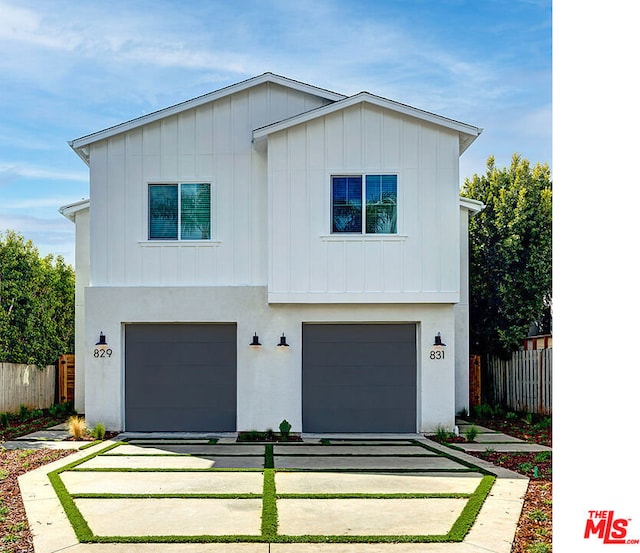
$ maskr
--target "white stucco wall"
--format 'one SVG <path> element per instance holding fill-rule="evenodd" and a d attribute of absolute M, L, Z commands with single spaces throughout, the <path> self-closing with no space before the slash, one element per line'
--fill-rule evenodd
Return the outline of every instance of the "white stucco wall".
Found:
<path fill-rule="evenodd" d="M 108 428 L 120 430 L 127 427 L 124 418 L 124 324 L 151 322 L 237 322 L 237 400 L 237 430 L 277 428 L 283 417 L 291 422 L 293 431 L 300 431 L 302 426 L 302 322 L 417 322 L 418 334 L 417 385 L 418 393 L 416 430 L 431 431 L 441 424 L 450 428 L 454 425 L 455 388 L 454 369 L 455 329 L 453 305 L 268 305 L 266 287 L 91 287 L 86 290 L 85 352 L 92 352 L 100 332 L 104 332 L 113 354 L 111 358 L 96 359 L 91 354 L 86 357 L 87 378 L 92 384 L 86 391 L 86 415 L 90 425 L 102 421 Z M 452 354 L 442 360 L 429 360 L 429 352 L 438 331 Z M 255 331 L 263 345 L 259 350 L 248 346 Z M 290 346 L 284 351 L 276 346 L 283 331 Z"/>
<path fill-rule="evenodd" d="M 85 288 L 90 285 L 89 274 L 90 248 L 89 229 L 90 210 L 88 206 L 74 214 L 75 229 L 75 359 L 75 376 L 74 407 L 77 412 L 84 413 L 85 409 L 85 336 L 84 332 L 85 316 Z"/>
<path fill-rule="evenodd" d="M 464 409 L 468 411 L 469 407 L 469 290 L 468 282 L 469 264 L 468 228 L 469 210 L 461 206 L 460 211 L 460 301 L 454 307 L 456 334 L 455 367 L 455 408 L 457 413 Z"/>

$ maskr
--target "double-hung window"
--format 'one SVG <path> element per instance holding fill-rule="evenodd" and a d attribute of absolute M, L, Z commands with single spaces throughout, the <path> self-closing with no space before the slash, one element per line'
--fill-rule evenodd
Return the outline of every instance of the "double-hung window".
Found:
<path fill-rule="evenodd" d="M 149 184 L 149 240 L 211 240 L 211 183 L 176 183 L 174 184 Z"/>
<path fill-rule="evenodd" d="M 333 233 L 390 234 L 397 234 L 397 174 L 369 174 L 365 175 L 331 176 L 332 198 L 331 229 Z"/>

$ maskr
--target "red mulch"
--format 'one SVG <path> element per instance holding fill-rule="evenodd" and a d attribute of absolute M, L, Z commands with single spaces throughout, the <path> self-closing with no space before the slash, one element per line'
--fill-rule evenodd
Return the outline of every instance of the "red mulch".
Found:
<path fill-rule="evenodd" d="M 77 441 L 88 442 L 97 441 L 96 438 L 86 435 L 81 438 L 76 438 L 71 436 L 65 439 L 65 441 Z M 103 440 L 109 440 L 114 438 L 120 434 L 119 432 L 115 432 L 107 431 L 104 435 Z"/>
<path fill-rule="evenodd" d="M 542 553 L 552 552 L 552 457 L 535 453 L 473 452 L 466 452 L 472 455 L 489 461 L 495 464 L 527 476 L 530 480 L 524 502 L 512 548 L 510 553 L 529 553 L 533 550 Z M 508 419 L 497 418 L 493 419 L 473 421 L 478 425 L 534 443 L 551 447 L 552 439 L 552 426 L 536 425 L 520 419 Z M 534 467 L 538 468 L 537 473 L 538 477 L 534 479 Z"/>
<path fill-rule="evenodd" d="M 48 449 L 32 450 L 6 450 L 0 446 L 0 551 L 8 553 L 34 553 L 31 535 L 18 484 L 18 477 L 22 474 L 75 452 L 75 450 L 52 450 Z"/>

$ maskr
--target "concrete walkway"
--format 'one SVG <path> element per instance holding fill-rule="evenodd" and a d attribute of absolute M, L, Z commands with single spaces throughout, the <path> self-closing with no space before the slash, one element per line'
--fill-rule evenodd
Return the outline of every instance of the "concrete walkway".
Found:
<path fill-rule="evenodd" d="M 36 553 L 51 553 L 62 550 L 76 553 L 197 552 L 210 553 L 399 553 L 509 553 L 529 479 L 417 435 L 344 436 L 336 435 L 305 435 L 303 443 L 277 444 L 239 444 L 230 435 L 209 436 L 123 435 L 127 442 L 105 441 L 21 476 L 19 480 Z M 384 543 L 401 540 L 427 540 L 450 533 L 484 487 L 487 473 L 497 476 L 464 540 L 453 543 Z M 516 450 L 528 444 L 481 429 L 476 444 L 511 444 Z M 115 543 L 119 541 L 201 541 L 214 543 Z M 50 440 L 32 437 L 15 441 L 25 444 L 33 442 L 50 447 Z M 48 475 L 59 470 L 57 489 L 57 494 Z M 312 543 L 326 541 L 354 541 L 356 543 Z M 98 539 L 109 543 L 79 543 Z M 498 442 L 482 441 L 496 437 Z"/>

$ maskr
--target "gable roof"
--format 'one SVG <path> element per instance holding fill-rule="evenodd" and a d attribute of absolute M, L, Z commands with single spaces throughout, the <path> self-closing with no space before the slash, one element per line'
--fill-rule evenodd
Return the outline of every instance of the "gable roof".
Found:
<path fill-rule="evenodd" d="M 483 129 L 451 119 L 363 91 L 355 95 L 337 101 L 331 104 L 314 109 L 278 122 L 256 129 L 253 134 L 254 140 L 263 138 L 274 132 L 280 131 L 347 108 L 362 103 L 366 103 L 444 127 L 459 133 L 460 139 L 460 153 L 461 155 L 481 133 Z"/>
<path fill-rule="evenodd" d="M 89 157 L 87 148 L 90 144 L 145 125 L 265 83 L 272 83 L 330 100 L 331 104 L 313 109 L 293 117 L 254 130 L 253 136 L 254 140 L 266 137 L 270 134 L 361 103 L 367 103 L 390 110 L 453 130 L 459 133 L 461 155 L 483 130 L 480 128 L 448 118 L 366 92 L 361 92 L 350 97 L 272 73 L 267 72 L 260 75 L 154 112 L 84 136 L 68 142 L 70 146 L 85 163 L 89 166 Z"/>
<path fill-rule="evenodd" d="M 247 89 L 266 83 L 274 83 L 292 89 L 317 96 L 332 101 L 345 99 L 345 95 L 334 92 L 268 72 L 260 75 L 177 104 L 85 136 L 68 142 L 71 147 L 88 166 L 89 159 L 86 147 L 93 143 L 142 126 L 205 104 Z"/>

